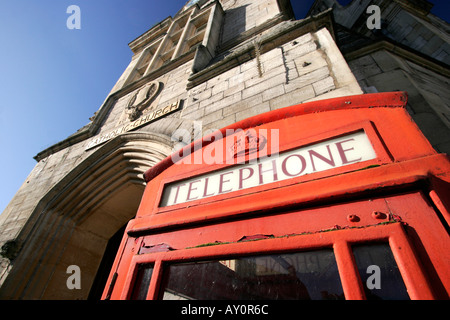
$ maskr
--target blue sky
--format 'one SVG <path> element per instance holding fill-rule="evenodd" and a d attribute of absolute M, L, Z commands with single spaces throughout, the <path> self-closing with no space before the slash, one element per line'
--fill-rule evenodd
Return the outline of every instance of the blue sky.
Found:
<path fill-rule="evenodd" d="M 32 170 L 36 163 L 33 157 L 42 150 L 64 139 L 89 122 L 89 118 L 97 111 L 130 61 L 132 54 L 127 44 L 168 16 L 173 16 L 188 0 L 166 0 L 162 1 L 148 0 L 22 0 L 10 1 L 2 0 L 0 4 L 0 71 L 0 143 L 2 152 L 0 158 L 0 213 L 2 212 Z M 70 15 L 66 11 L 70 5 L 77 5 L 81 10 L 81 30 L 71 30 L 66 27 L 66 22 Z M 314 1 L 310 0 L 292 0 L 293 6 L 304 15 Z M 436 6 L 434 11 L 438 15 L 449 12 L 449 0 L 435 0 Z"/>

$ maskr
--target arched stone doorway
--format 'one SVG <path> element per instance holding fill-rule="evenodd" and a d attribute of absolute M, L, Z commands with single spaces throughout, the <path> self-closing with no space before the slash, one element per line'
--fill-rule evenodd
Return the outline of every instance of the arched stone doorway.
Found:
<path fill-rule="evenodd" d="M 109 240 L 136 214 L 144 188 L 143 172 L 169 155 L 172 150 L 172 143 L 169 137 L 158 134 L 135 132 L 118 136 L 97 150 L 69 173 L 44 196 L 28 221 L 18 239 L 20 250 L 11 270 L 1 289 L 0 297 L 11 299 L 87 299 L 95 279 Z M 66 284 L 68 277 L 67 268 L 72 265 L 79 266 L 81 273 L 81 289 L 69 289 Z"/>

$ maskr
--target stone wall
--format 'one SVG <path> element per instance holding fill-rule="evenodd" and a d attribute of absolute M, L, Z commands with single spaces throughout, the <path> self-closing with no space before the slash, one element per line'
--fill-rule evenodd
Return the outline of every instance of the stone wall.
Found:
<path fill-rule="evenodd" d="M 426 137 L 438 152 L 450 154 L 450 95 L 448 91 L 450 80 L 448 76 L 448 69 L 435 65 L 430 62 L 428 67 L 421 66 L 418 61 L 414 61 L 414 54 L 410 58 L 402 57 L 385 49 L 381 49 L 351 60 L 349 65 L 365 92 L 407 91 L 408 95 L 408 111 Z"/>
<path fill-rule="evenodd" d="M 246 118 L 265 112 L 317 99 L 321 99 L 362 93 L 330 34 L 325 28 L 315 33 L 308 33 L 266 53 L 261 55 L 259 61 L 253 59 L 227 71 L 195 87 L 189 91 L 189 97 L 186 106 L 182 112 L 182 119 L 188 119 L 192 121 L 201 121 L 205 130 L 218 129 Z"/>
<path fill-rule="evenodd" d="M 386 37 L 398 43 L 408 47 L 430 57 L 450 65 L 450 38 L 449 34 L 450 28 L 449 24 L 430 13 L 432 6 L 429 1 L 416 1 L 400 0 L 396 1 L 386 0 L 355 0 L 350 2 L 347 6 L 343 6 L 336 0 L 316 0 L 310 13 L 315 14 L 321 12 L 327 8 L 333 8 L 333 14 L 336 22 L 355 33 L 371 38 L 381 36 Z M 369 16 L 366 12 L 366 8 L 370 5 L 377 5 L 380 9 L 380 16 L 382 25 L 380 30 L 371 30 L 367 28 L 366 21 Z"/>

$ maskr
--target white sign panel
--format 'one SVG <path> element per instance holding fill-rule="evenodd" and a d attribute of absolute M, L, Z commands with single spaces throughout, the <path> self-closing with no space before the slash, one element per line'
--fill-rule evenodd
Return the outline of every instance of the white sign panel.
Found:
<path fill-rule="evenodd" d="M 286 152 L 272 157 L 266 157 L 250 163 L 240 165 L 166 185 L 162 197 L 160 205 L 162 207 L 174 205 L 241 190 L 298 177 L 304 175 L 328 170 L 352 164 L 375 159 L 376 155 L 371 143 L 363 130 L 358 132 Z"/>

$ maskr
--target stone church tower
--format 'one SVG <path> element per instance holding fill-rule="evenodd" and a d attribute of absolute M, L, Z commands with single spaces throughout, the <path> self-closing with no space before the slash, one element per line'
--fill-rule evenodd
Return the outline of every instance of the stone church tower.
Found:
<path fill-rule="evenodd" d="M 90 122 L 72 135 L 36 155 L 37 164 L 0 217 L 0 299 L 98 299 L 103 291 L 110 267 L 127 222 L 136 215 L 145 186 L 143 173 L 181 147 L 216 130 L 258 114 L 310 101 L 375 92 L 407 91 L 409 96 L 408 110 L 436 151 L 450 153 L 450 105 L 449 80 L 450 49 L 447 23 L 430 14 L 432 4 L 423 0 L 354 0 L 345 8 L 334 0 L 316 0 L 306 19 L 296 20 L 290 0 L 191 0 L 174 15 L 160 22 L 128 45 L 134 54 L 128 66 Z M 368 30 L 366 9 L 370 3 L 381 8 L 381 29 Z M 68 266 L 77 266 L 82 271 L 80 289 L 68 289 Z"/>

